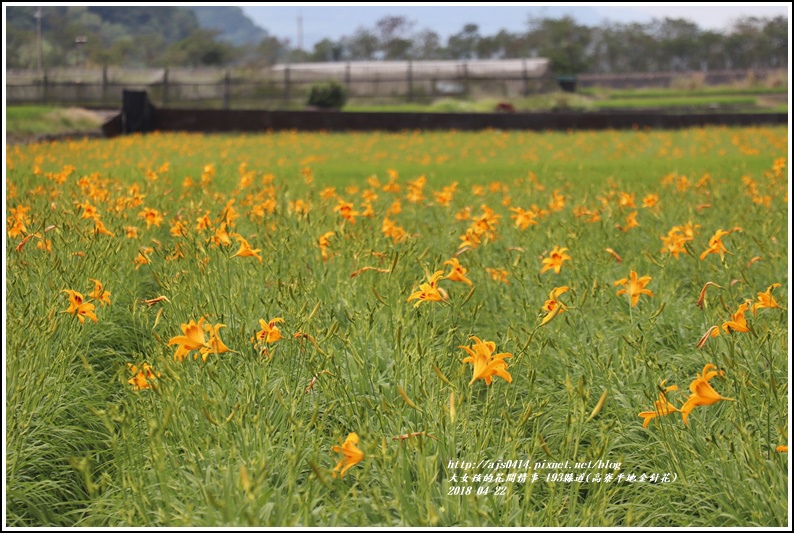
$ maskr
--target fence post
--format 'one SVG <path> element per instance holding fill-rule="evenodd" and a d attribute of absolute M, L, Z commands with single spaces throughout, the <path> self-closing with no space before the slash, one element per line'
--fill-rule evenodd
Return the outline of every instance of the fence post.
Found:
<path fill-rule="evenodd" d="M 290 97 L 290 70 L 288 65 L 284 71 L 284 98 L 286 106 L 289 107 Z"/>
<path fill-rule="evenodd" d="M 169 99 L 169 68 L 164 68 L 162 83 L 163 87 L 162 98 L 162 103 L 164 107 L 167 106 Z"/>
<path fill-rule="evenodd" d="M 229 109 L 230 105 L 230 82 L 231 84 L 230 74 L 229 70 L 226 69 L 223 81 L 223 109 Z"/>
<path fill-rule="evenodd" d="M 528 74 L 526 62 L 526 59 L 522 59 L 523 72 L 524 96 L 528 96 L 529 92 Z"/>
<path fill-rule="evenodd" d="M 345 72 L 345 84 L 349 91 L 350 88 L 351 78 L 350 62 L 347 62 Z"/>
<path fill-rule="evenodd" d="M 467 63 L 465 60 L 463 63 L 463 75 L 464 93 L 467 98 L 469 97 L 469 87 L 468 70 Z"/>
<path fill-rule="evenodd" d="M 107 65 L 103 65 L 102 69 L 101 92 L 101 99 L 103 108 L 106 105 L 107 99 L 108 80 L 107 73 Z"/>
<path fill-rule="evenodd" d="M 407 81 L 408 87 L 407 102 L 411 102 L 413 97 L 412 68 L 412 62 L 413 61 L 409 60 L 407 70 Z"/>
<path fill-rule="evenodd" d="M 47 103 L 48 95 L 48 89 L 47 91 L 48 83 L 47 73 L 46 68 L 43 72 L 42 81 L 42 101 L 45 105 Z"/>

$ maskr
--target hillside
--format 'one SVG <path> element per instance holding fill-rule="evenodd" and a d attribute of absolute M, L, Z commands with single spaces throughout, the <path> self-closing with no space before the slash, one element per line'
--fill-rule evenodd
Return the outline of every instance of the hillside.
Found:
<path fill-rule="evenodd" d="M 189 8 L 195 13 L 200 27 L 221 32 L 218 38 L 235 46 L 250 44 L 254 45 L 260 43 L 267 36 L 267 32 L 255 24 L 243 12 L 241 8 L 237 7 L 203 6 L 197 6 Z"/>
<path fill-rule="evenodd" d="M 212 47 L 213 31 L 218 47 L 259 43 L 268 33 L 257 26 L 237 7 L 95 6 L 47 6 L 41 8 L 43 66 L 75 66 L 86 63 L 134 66 L 149 66 L 173 59 L 175 53 L 168 54 L 169 47 L 176 46 L 177 55 L 187 46 Z M 6 9 L 6 33 L 7 67 L 12 68 L 35 68 L 38 60 L 36 37 L 36 7 L 10 6 Z M 76 44 L 77 37 L 85 37 L 85 45 L 81 47 Z"/>

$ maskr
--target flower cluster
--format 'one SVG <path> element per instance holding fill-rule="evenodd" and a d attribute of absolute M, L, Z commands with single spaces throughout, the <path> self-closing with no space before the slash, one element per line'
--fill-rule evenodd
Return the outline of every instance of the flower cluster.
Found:
<path fill-rule="evenodd" d="M 683 422 L 688 425 L 688 418 L 694 407 L 712 405 L 720 401 L 733 401 L 733 399 L 721 396 L 712 386 L 709 381 L 717 375 L 723 376 L 725 372 L 715 370 L 716 366 L 712 364 L 707 364 L 701 373 L 691 383 L 689 387 L 691 394 L 680 409 L 674 406 L 667 398 L 667 394 L 672 391 L 678 390 L 678 387 L 674 385 L 664 388 L 665 381 L 661 382 L 659 398 L 655 403 L 653 411 L 642 412 L 638 416 L 644 419 L 643 427 L 646 428 L 651 420 L 657 417 L 679 412 L 681 413 Z"/>

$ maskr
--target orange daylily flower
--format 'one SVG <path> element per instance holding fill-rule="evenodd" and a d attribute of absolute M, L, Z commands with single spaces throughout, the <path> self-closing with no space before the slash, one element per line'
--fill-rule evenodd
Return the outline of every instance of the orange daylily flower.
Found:
<path fill-rule="evenodd" d="M 342 453 L 343 457 L 336 466 L 333 471 L 333 477 L 338 477 L 343 478 L 346 472 L 364 459 L 364 453 L 356 447 L 359 441 L 359 436 L 355 433 L 350 433 L 344 442 L 342 446 L 333 446 L 332 450 L 336 453 Z M 341 467 L 341 472 L 337 473 Z"/>
<path fill-rule="evenodd" d="M 689 254 L 685 246 L 686 240 L 682 239 L 678 233 L 672 230 L 666 237 L 662 235 L 661 240 L 663 241 L 664 245 L 660 252 L 665 253 L 671 253 L 677 260 L 679 254 L 682 253 Z"/>
<path fill-rule="evenodd" d="M 142 247 L 134 261 L 136 271 L 141 265 L 152 263 L 149 258 L 149 254 L 153 253 L 154 249 L 150 247 Z"/>
<path fill-rule="evenodd" d="M 450 265 L 451 269 L 450 273 L 443 277 L 451 281 L 456 281 L 465 283 L 472 287 L 472 282 L 466 277 L 467 269 L 461 266 L 457 258 L 453 258 L 443 263 L 445 265 Z"/>
<path fill-rule="evenodd" d="M 170 235 L 176 237 L 181 237 L 186 236 L 188 232 L 188 227 L 180 220 L 176 220 L 173 224 L 170 229 Z"/>
<path fill-rule="evenodd" d="M 713 370 L 717 367 L 712 364 L 706 364 L 701 374 L 690 384 L 691 394 L 685 404 L 681 407 L 681 411 L 684 423 L 688 425 L 688 416 L 695 407 L 710 405 L 722 400 L 731 401 L 735 400 L 723 397 L 717 393 L 709 383 L 710 379 L 718 375 L 724 375 L 724 372 Z"/>
<path fill-rule="evenodd" d="M 355 204 L 339 199 L 338 204 L 333 210 L 339 212 L 341 216 L 351 223 L 351 224 L 355 224 L 355 217 L 359 215 L 359 213 L 353 209 L 354 205 Z"/>
<path fill-rule="evenodd" d="M 447 207 L 449 206 L 458 184 L 458 182 L 453 182 L 450 186 L 443 187 L 441 191 L 437 191 L 433 193 L 436 203 L 442 206 Z"/>
<path fill-rule="evenodd" d="M 151 208 L 144 208 L 144 210 L 139 213 L 139 217 L 144 219 L 147 224 L 147 230 L 152 224 L 159 228 L 163 220 L 163 216 L 158 210 Z"/>
<path fill-rule="evenodd" d="M 21 222 L 17 221 L 13 221 L 8 223 L 12 226 L 8 230 L 8 237 L 13 238 L 21 236 L 27 232 L 27 227 Z"/>
<path fill-rule="evenodd" d="M 192 351 L 197 350 L 200 352 L 193 355 L 195 360 L 200 355 L 205 363 L 210 353 L 219 354 L 233 351 L 224 344 L 220 338 L 219 333 L 220 328 L 225 327 L 224 323 L 213 326 L 204 323 L 206 318 L 202 317 L 197 324 L 193 319 L 187 324 L 180 325 L 184 335 L 174 337 L 169 340 L 168 345 L 179 345 L 174 355 L 174 360 L 181 362 Z M 205 332 L 209 334 L 209 339 L 205 339 Z"/>
<path fill-rule="evenodd" d="M 700 256 L 700 260 L 703 260 L 708 254 L 719 254 L 721 259 L 724 259 L 724 254 L 727 253 L 727 250 L 722 242 L 723 237 L 728 235 L 732 232 L 720 229 L 710 238 L 708 247 Z"/>
<path fill-rule="evenodd" d="M 563 303 L 558 300 L 559 296 L 569 290 L 569 286 L 561 286 L 553 289 L 549 294 L 549 298 L 541 309 L 547 313 L 541 323 L 542 327 L 568 308 Z"/>
<path fill-rule="evenodd" d="M 455 214 L 455 219 L 459 221 L 463 221 L 468 220 L 471 218 L 471 208 L 470 206 L 466 206 Z"/>
<path fill-rule="evenodd" d="M 140 369 L 135 365 L 128 363 L 127 365 L 131 372 L 135 374 L 132 378 L 128 380 L 128 383 L 134 386 L 135 390 L 141 390 L 153 387 L 148 382 L 161 376 L 160 372 L 156 372 L 151 366 L 144 362 Z"/>
<path fill-rule="evenodd" d="M 748 309 L 749 305 L 747 302 L 740 305 L 736 312 L 731 315 L 731 320 L 723 323 L 722 328 L 726 333 L 730 333 L 731 331 L 740 332 L 748 332 L 750 331 L 745 318 L 745 313 Z"/>
<path fill-rule="evenodd" d="M 99 234 L 107 235 L 114 238 L 115 234 L 107 229 L 102 221 L 97 217 L 93 219 L 95 224 L 95 231 Z"/>
<path fill-rule="evenodd" d="M 289 202 L 288 207 L 288 212 L 293 213 L 297 216 L 307 215 L 311 209 L 311 205 L 306 201 L 302 199 L 298 199 Z"/>
<path fill-rule="evenodd" d="M 494 281 L 499 281 L 509 285 L 508 274 L 508 270 L 503 269 L 486 268 L 486 273 L 488 273 Z"/>
<path fill-rule="evenodd" d="M 780 283 L 775 283 L 770 285 L 765 292 L 759 292 L 757 296 L 757 302 L 753 303 L 752 307 L 752 311 L 754 316 L 756 315 L 757 309 L 768 308 L 778 308 L 780 307 L 777 302 L 771 294 L 771 289 L 782 286 Z"/>
<path fill-rule="evenodd" d="M 565 253 L 568 249 L 555 246 L 553 250 L 550 252 L 549 257 L 542 259 L 543 268 L 541 270 L 541 274 L 549 270 L 553 269 L 555 273 L 559 274 L 564 261 L 571 260 L 571 257 Z"/>
<path fill-rule="evenodd" d="M 230 234 L 227 229 L 227 222 L 221 222 L 219 226 L 215 231 L 214 235 L 208 239 L 216 246 L 228 246 L 232 244 L 232 238 L 235 234 Z"/>
<path fill-rule="evenodd" d="M 617 228 L 626 233 L 629 229 L 640 226 L 636 219 L 638 212 L 634 211 L 627 216 L 626 221 L 626 225 L 624 226 L 616 225 Z"/>
<path fill-rule="evenodd" d="M 496 239 L 496 229 L 499 224 L 499 220 L 502 216 L 497 214 L 487 206 L 482 203 L 481 207 L 483 214 L 476 218 L 471 228 L 478 237 L 483 236 L 492 241 Z"/>
<path fill-rule="evenodd" d="M 68 309 L 63 311 L 77 317 L 82 325 L 86 317 L 92 319 L 95 323 L 99 321 L 94 313 L 95 305 L 84 301 L 84 297 L 81 293 L 71 290 L 64 290 L 60 291 L 68 294 L 70 304 Z"/>
<path fill-rule="evenodd" d="M 678 390 L 677 385 L 672 385 L 659 392 L 659 399 L 654 404 L 654 410 L 650 411 L 642 412 L 637 415 L 644 419 L 643 428 L 647 428 L 650 421 L 654 418 L 676 412 L 680 412 L 680 410 L 670 403 L 667 399 L 666 394 L 671 391 Z M 666 380 L 661 383 L 660 388 L 664 386 Z"/>
<path fill-rule="evenodd" d="M 204 331 L 202 327 L 205 320 L 203 316 L 198 323 L 192 320 L 187 324 L 182 324 L 181 327 L 183 334 L 182 336 L 176 336 L 171 338 L 168 343 L 169 346 L 176 344 L 178 347 L 174 355 L 174 361 L 183 361 L 186 356 L 192 351 L 204 348 L 208 348 L 205 338 Z"/>
<path fill-rule="evenodd" d="M 402 212 L 401 200 L 397 199 L 391 204 L 387 212 L 387 215 L 396 215 Z"/>
<path fill-rule="evenodd" d="M 261 263 L 263 258 L 257 253 L 261 252 L 261 249 L 252 249 L 249 243 L 241 236 L 237 236 L 237 240 L 241 245 L 239 250 L 231 257 L 254 257 L 258 259 Z"/>
<path fill-rule="evenodd" d="M 659 202 L 659 198 L 658 194 L 653 193 L 646 195 L 643 199 L 643 208 L 652 208 L 656 206 Z"/>
<path fill-rule="evenodd" d="M 474 335 L 469 338 L 475 342 L 474 347 L 458 346 L 467 352 L 470 356 L 463 359 L 463 363 L 470 363 L 474 366 L 473 373 L 473 377 L 469 385 L 472 385 L 476 380 L 481 379 L 485 380 L 486 385 L 490 385 L 494 376 L 500 377 L 511 383 L 513 378 L 507 371 L 507 362 L 503 360 L 513 356 L 509 353 L 504 353 L 492 355 L 495 350 L 495 343 L 488 341 L 483 341 Z"/>
<path fill-rule="evenodd" d="M 665 253 L 671 253 L 677 260 L 680 253 L 690 254 L 685 244 L 693 240 L 695 231 L 700 225 L 693 225 L 691 222 L 683 226 L 675 226 L 669 230 L 667 236 L 661 236 L 664 245 L 660 252 Z"/>
<path fill-rule="evenodd" d="M 466 234 L 459 237 L 463 242 L 459 245 L 459 249 L 470 248 L 474 249 L 478 247 L 481 242 L 481 240 L 475 229 L 471 228 L 467 228 Z"/>
<path fill-rule="evenodd" d="M 275 318 L 266 323 L 263 319 L 258 320 L 262 329 L 256 335 L 253 341 L 256 341 L 268 343 L 273 343 L 283 338 L 279 329 L 275 324 L 283 322 L 285 321 L 281 318 Z"/>
<path fill-rule="evenodd" d="M 423 192 L 424 187 L 427 181 L 425 176 L 421 175 L 415 180 L 408 182 L 407 186 L 408 188 L 408 193 L 406 197 L 407 201 L 414 203 L 418 203 L 425 199 Z"/>
<path fill-rule="evenodd" d="M 330 245 L 330 238 L 334 236 L 336 232 L 330 231 L 319 237 L 318 241 L 321 249 L 321 253 L 323 261 L 327 261 L 329 257 L 329 254 L 327 250 Z"/>
<path fill-rule="evenodd" d="M 103 307 L 106 304 L 110 305 L 110 298 L 111 292 L 104 290 L 103 284 L 98 280 L 92 279 L 89 281 L 93 281 L 95 285 L 94 289 L 89 295 L 89 297 L 101 302 Z"/>
<path fill-rule="evenodd" d="M 538 223 L 535 219 L 536 213 L 531 210 L 527 211 L 520 207 L 510 208 L 510 210 L 517 214 L 511 215 L 511 219 L 515 220 L 515 226 L 524 231 L 528 226 L 533 225 L 537 225 Z"/>
<path fill-rule="evenodd" d="M 403 228 L 399 226 L 393 221 L 386 216 L 383 221 L 382 226 L 382 231 L 384 235 L 391 238 L 395 244 L 404 240 L 408 237 L 407 233 Z"/>
<path fill-rule="evenodd" d="M 87 202 L 85 203 L 78 203 L 77 206 L 78 208 L 82 209 L 81 219 L 92 219 L 98 217 L 98 210 L 93 206 Z"/>
<path fill-rule="evenodd" d="M 565 205 L 566 199 L 564 195 L 559 194 L 558 190 L 554 190 L 552 194 L 552 198 L 549 204 L 549 209 L 552 211 L 559 211 L 563 209 Z"/>
<path fill-rule="evenodd" d="M 205 212 L 203 216 L 196 218 L 197 223 L 195 229 L 200 233 L 204 231 L 205 229 L 209 229 L 212 225 L 212 221 L 209 217 L 209 212 Z"/>
<path fill-rule="evenodd" d="M 444 289 L 437 287 L 438 282 L 444 275 L 444 270 L 439 270 L 429 277 L 429 283 L 424 283 L 420 285 L 420 290 L 413 293 L 408 297 L 407 302 L 416 299 L 420 300 L 413 307 L 418 307 L 423 301 L 440 301 L 445 300 L 449 297 Z"/>
<path fill-rule="evenodd" d="M 202 361 L 205 363 L 210 353 L 216 354 L 220 354 L 228 352 L 232 352 L 223 342 L 220 338 L 219 333 L 220 328 L 227 327 L 223 324 L 216 324 L 214 327 L 207 324 L 204 327 L 205 331 L 211 335 L 207 342 L 206 346 L 200 349 L 200 353 L 202 357 Z M 194 354 L 194 359 L 196 359 L 198 354 Z"/>
<path fill-rule="evenodd" d="M 630 278 L 624 278 L 615 282 L 614 281 L 614 286 L 622 286 L 625 288 L 618 290 L 617 295 L 628 294 L 631 299 L 631 306 L 634 307 L 637 305 L 640 295 L 645 294 L 654 297 L 653 293 L 649 290 L 645 289 L 645 286 L 653 279 L 649 276 L 645 276 L 638 278 L 637 273 L 631 270 L 630 274 Z"/>

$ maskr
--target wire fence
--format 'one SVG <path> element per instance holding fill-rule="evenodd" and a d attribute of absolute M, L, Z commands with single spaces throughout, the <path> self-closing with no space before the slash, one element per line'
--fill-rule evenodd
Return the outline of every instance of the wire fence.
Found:
<path fill-rule="evenodd" d="M 253 71 L 208 69 L 143 69 L 139 70 L 110 68 L 94 69 L 51 69 L 39 74 L 34 71 L 8 71 L 6 78 L 6 103 L 10 105 L 21 104 L 48 104 L 102 107 L 120 107 L 123 89 L 148 91 L 153 104 L 165 107 L 199 107 L 231 109 L 292 109 L 304 107 L 311 86 L 318 82 L 334 79 L 347 87 L 350 100 L 381 104 L 406 102 L 427 103 L 443 97 L 462 98 L 512 98 L 553 89 L 555 81 L 546 75 L 527 70 L 482 73 L 466 68 L 446 72 L 432 71 L 407 62 L 406 68 L 366 71 L 343 64 L 336 70 L 306 68 L 306 64 Z"/>
<path fill-rule="evenodd" d="M 123 89 L 148 91 L 152 102 L 157 106 L 181 108 L 260 109 L 299 109 L 305 107 L 309 90 L 314 83 L 334 79 L 346 85 L 351 102 L 368 104 L 429 103 L 440 98 L 493 98 L 507 100 L 557 89 L 559 80 L 551 75 L 545 65 L 532 59 L 487 62 L 446 62 L 455 65 L 439 67 L 440 62 L 408 62 L 371 64 L 339 63 L 282 65 L 272 68 L 252 70 L 194 69 L 181 68 L 129 69 L 110 67 L 90 69 L 71 68 L 49 69 L 44 72 L 12 70 L 6 71 L 6 101 L 7 105 L 36 104 L 120 108 Z M 746 81 L 757 82 L 779 75 L 778 71 L 742 71 L 697 73 L 665 73 L 577 76 L 577 87 L 636 88 L 671 87 L 683 81 L 705 85 L 732 83 Z"/>

